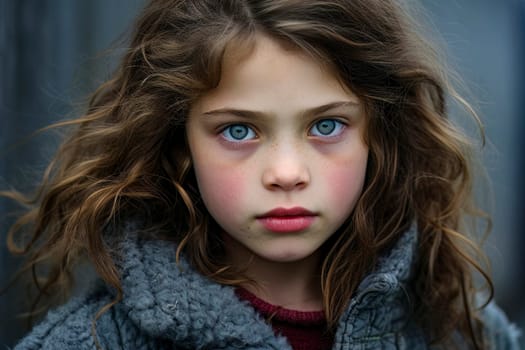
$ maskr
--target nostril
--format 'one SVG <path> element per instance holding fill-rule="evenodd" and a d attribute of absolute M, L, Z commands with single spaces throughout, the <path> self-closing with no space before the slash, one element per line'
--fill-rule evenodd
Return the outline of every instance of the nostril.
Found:
<path fill-rule="evenodd" d="M 272 180 L 266 182 L 266 186 L 274 190 L 278 189 L 287 191 L 299 189 L 306 187 L 309 181 L 303 177 L 290 178 L 278 177 L 273 177 Z"/>
<path fill-rule="evenodd" d="M 262 182 L 265 187 L 271 190 L 278 190 L 289 191 L 301 189 L 307 186 L 310 181 L 310 174 L 307 165 L 299 157 L 293 157 L 277 158 L 273 157 L 271 161 L 266 166 L 262 175 Z"/>

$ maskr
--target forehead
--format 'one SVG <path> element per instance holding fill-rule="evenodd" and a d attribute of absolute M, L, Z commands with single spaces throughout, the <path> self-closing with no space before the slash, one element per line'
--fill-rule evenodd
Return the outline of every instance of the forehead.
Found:
<path fill-rule="evenodd" d="M 244 46 L 235 45 L 227 48 L 223 59 L 220 80 L 218 86 L 206 93 L 198 99 L 196 106 L 203 108 L 223 108 L 227 105 L 232 104 L 239 108 L 265 110 L 286 110 L 311 108 L 336 101 L 346 101 L 359 102 L 358 97 L 341 83 L 339 78 L 330 67 L 319 60 L 293 46 L 284 44 L 264 35 L 257 35 L 252 44 Z"/>

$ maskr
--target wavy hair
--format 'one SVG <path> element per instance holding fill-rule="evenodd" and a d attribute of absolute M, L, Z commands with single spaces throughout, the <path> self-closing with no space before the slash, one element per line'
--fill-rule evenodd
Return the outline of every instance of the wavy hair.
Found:
<path fill-rule="evenodd" d="M 452 87 L 436 53 L 419 34 L 419 29 L 406 7 L 395 0 L 153 0 L 146 6 L 136 23 L 130 45 L 113 77 L 94 92 L 84 116 L 54 125 L 71 129 L 48 168 L 37 193 L 30 198 L 14 191 L 2 193 L 31 207 L 10 229 L 7 243 L 13 252 L 27 256 L 26 270 L 36 271 L 43 263 L 46 267 L 43 279 L 35 279 L 41 295 L 57 292 L 61 285 L 71 283 L 72 272 L 80 257 L 87 257 L 100 277 L 118 292 L 117 298 L 97 315 L 121 300 L 122 292 L 113 253 L 104 240 L 104 229 L 131 213 L 140 212 L 178 244 L 178 256 L 183 253 L 199 271 L 221 283 L 235 285 L 243 281 L 241 273 L 221 260 L 221 243 L 213 233 L 216 226 L 200 199 L 185 138 L 185 121 L 192 102 L 219 83 L 224 52 L 249 49 L 260 33 L 287 44 L 331 67 L 341 82 L 365 102 L 368 118 L 365 138 L 370 150 L 365 188 L 351 216 L 330 242 L 322 267 L 323 307 L 332 330 L 359 284 L 381 253 L 390 247 L 413 222 L 417 222 L 420 232 L 417 266 L 414 273 L 415 318 L 435 343 L 451 342 L 453 332 L 458 331 L 475 348 L 482 348 L 481 325 L 473 305 L 474 287 L 472 269 L 478 270 L 487 280 L 492 298 L 492 282 L 479 263 L 481 253 L 462 218 L 480 216 L 472 202 L 472 144 L 452 123 L 448 115 L 446 96 L 453 97 L 470 109 Z"/>

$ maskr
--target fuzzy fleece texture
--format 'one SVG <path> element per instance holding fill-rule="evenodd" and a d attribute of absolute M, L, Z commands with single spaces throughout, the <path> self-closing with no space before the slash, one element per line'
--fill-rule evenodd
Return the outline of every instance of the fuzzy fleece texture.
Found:
<path fill-rule="evenodd" d="M 239 300 L 232 287 L 219 285 L 200 275 L 183 260 L 178 267 L 175 261 L 175 248 L 172 242 L 140 239 L 137 233 L 139 227 L 134 223 L 128 223 L 123 228 L 125 238 L 120 248 L 123 255 L 119 265 L 124 295 L 123 300 L 101 316 L 97 322 L 96 331 L 100 346 L 105 350 L 122 349 L 291 349 L 285 338 L 276 336 L 271 327 L 254 310 L 248 303 Z M 347 350 L 388 349 L 429 349 L 426 337 L 409 316 L 410 309 L 408 292 L 411 269 L 416 249 L 417 230 L 412 226 L 389 252 L 381 258 L 375 271 L 364 279 L 340 320 L 334 341 L 333 349 Z M 39 349 L 96 349 L 96 344 L 91 332 L 91 323 L 96 313 L 114 297 L 102 283 L 97 284 L 83 296 L 74 298 L 54 311 L 50 311 L 44 321 L 36 327 L 16 346 L 14 350 Z M 518 330 L 508 322 L 505 316 L 493 303 L 484 310 L 483 315 L 493 349 L 504 350 L 518 349 Z"/>

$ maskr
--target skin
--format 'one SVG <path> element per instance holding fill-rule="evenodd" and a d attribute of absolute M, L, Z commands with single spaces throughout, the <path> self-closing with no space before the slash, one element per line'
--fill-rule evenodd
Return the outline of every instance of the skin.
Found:
<path fill-rule="evenodd" d="M 356 95 L 340 84 L 334 74 L 310 57 L 296 50 L 287 48 L 267 37 L 259 35 L 252 51 L 248 55 L 237 56 L 232 52 L 225 56 L 220 83 L 216 88 L 202 96 L 191 108 L 186 128 L 189 147 L 201 196 L 209 212 L 223 230 L 227 256 L 230 263 L 247 268 L 247 275 L 257 282 L 258 287 L 246 286 L 249 290 L 270 303 L 304 311 L 321 309 L 322 299 L 319 280 L 320 248 L 336 231 L 350 215 L 363 189 L 369 149 L 363 139 L 366 122 L 363 104 Z M 314 213 L 313 221 L 307 228 L 292 232 L 273 232 L 263 225 L 260 216 L 277 207 L 285 208 L 302 207 Z"/>

